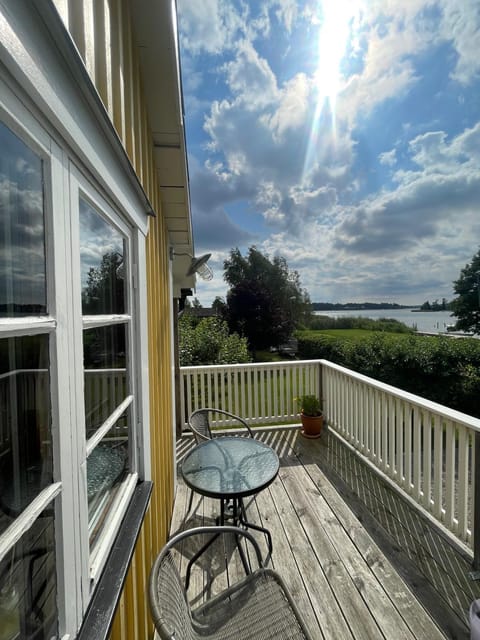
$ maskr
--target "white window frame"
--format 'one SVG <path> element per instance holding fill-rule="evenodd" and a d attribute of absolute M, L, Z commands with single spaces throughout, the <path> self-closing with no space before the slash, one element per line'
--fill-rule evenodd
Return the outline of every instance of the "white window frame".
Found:
<path fill-rule="evenodd" d="M 136 354 L 134 316 L 130 311 L 135 308 L 135 297 L 133 293 L 133 276 L 132 272 L 134 261 L 133 231 L 118 214 L 115 209 L 72 162 L 69 166 L 70 189 L 72 277 L 73 312 L 75 325 L 75 365 L 76 387 L 78 391 L 77 412 L 77 428 L 71 438 L 76 438 L 77 464 L 81 471 L 81 477 L 79 483 L 79 528 L 81 532 L 81 553 L 83 592 L 90 594 L 97 584 L 114 540 L 138 480 L 138 463 L 136 426 L 138 422 L 136 405 L 137 389 L 137 378 L 135 367 L 138 360 Z M 126 325 L 130 355 L 127 359 L 127 366 L 130 388 L 129 393 L 134 396 L 130 402 L 131 428 L 129 442 L 132 470 L 121 484 L 108 513 L 105 525 L 98 542 L 92 550 L 89 545 L 86 459 L 92 448 L 92 443 L 86 441 L 85 428 L 83 350 L 83 331 L 89 327 L 112 325 L 118 322 Z M 79 215 L 79 205 L 81 197 L 99 214 L 122 234 L 127 241 L 125 278 L 127 283 L 126 292 L 126 313 L 121 316 L 82 316 Z"/>
<path fill-rule="evenodd" d="M 146 313 L 133 313 L 137 309 L 147 309 L 145 231 L 137 227 L 118 203 L 113 204 L 92 177 L 81 171 L 72 154 L 56 137 L 26 98 L 19 99 L 20 90 L 0 68 L 0 120 L 25 142 L 43 160 L 45 237 L 47 289 L 47 314 L 36 317 L 0 318 L 0 338 L 38 334 L 49 334 L 51 421 L 54 473 L 53 483 L 38 496 L 0 537 L 0 555 L 7 553 L 47 505 L 55 500 L 55 524 L 57 583 L 58 628 L 60 637 L 74 637 L 79 628 L 139 478 L 150 480 L 150 463 L 148 375 L 148 321 Z M 84 197 L 128 238 L 129 267 L 127 271 L 128 309 L 131 317 L 128 322 L 128 338 L 131 354 L 129 366 L 131 391 L 135 397 L 131 410 L 132 429 L 129 447 L 133 469 L 120 486 L 99 540 L 93 550 L 89 550 L 88 529 L 88 510 L 86 494 L 86 452 L 83 386 L 83 363 L 80 264 L 78 216 L 79 194 Z M 95 323 L 91 316 L 85 323 Z"/>

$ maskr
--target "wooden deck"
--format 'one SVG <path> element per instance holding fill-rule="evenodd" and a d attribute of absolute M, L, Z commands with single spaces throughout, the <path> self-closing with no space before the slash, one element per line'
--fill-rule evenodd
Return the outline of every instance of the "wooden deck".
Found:
<path fill-rule="evenodd" d="M 402 639 L 435 640 L 441 638 L 465 639 L 469 637 L 467 615 L 469 602 L 480 595 L 480 585 L 469 581 L 470 558 L 415 509 L 408 501 L 403 499 L 352 452 L 328 432 L 316 441 L 304 439 L 297 430 L 255 432 L 258 437 L 276 449 L 281 461 L 279 476 L 271 486 L 246 503 L 249 520 L 267 526 L 273 537 L 273 555 L 267 562 L 281 574 L 295 598 L 313 638 L 347 640 Z M 213 524 L 218 511 L 218 502 L 195 495 L 192 510 L 187 514 L 189 492 L 179 476 L 171 532 L 203 524 Z M 212 589 L 222 588 L 240 564 L 231 562 L 227 571 L 215 578 L 213 584 L 205 584 L 203 575 L 193 576 L 190 594 L 197 603 Z M 185 437 L 177 444 L 177 457 L 179 461 L 194 443 L 190 437 Z M 267 551 L 264 534 L 254 532 L 265 555 Z"/>

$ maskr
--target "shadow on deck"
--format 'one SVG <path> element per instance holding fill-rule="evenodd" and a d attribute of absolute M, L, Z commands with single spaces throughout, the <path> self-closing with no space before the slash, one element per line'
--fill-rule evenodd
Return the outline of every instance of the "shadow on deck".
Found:
<path fill-rule="evenodd" d="M 277 450 L 281 463 L 279 475 L 270 487 L 247 502 L 248 519 L 266 526 L 273 536 L 273 552 L 269 564 L 281 573 L 294 597 L 314 638 L 343 640 L 402 639 L 433 640 L 437 638 L 467 639 L 469 635 L 467 615 L 470 602 L 479 594 L 480 584 L 468 580 L 471 559 L 445 535 L 327 430 L 318 441 L 305 440 L 297 429 L 284 430 L 256 430 L 256 436 Z M 213 523 L 218 512 L 218 502 L 196 495 L 190 512 L 186 513 L 190 493 L 179 475 L 171 533 L 184 528 Z M 195 442 L 186 435 L 177 443 L 177 458 L 179 462 Z M 266 554 L 267 550 L 263 534 L 254 533 Z M 201 599 L 204 582 L 198 587 L 197 600 Z"/>

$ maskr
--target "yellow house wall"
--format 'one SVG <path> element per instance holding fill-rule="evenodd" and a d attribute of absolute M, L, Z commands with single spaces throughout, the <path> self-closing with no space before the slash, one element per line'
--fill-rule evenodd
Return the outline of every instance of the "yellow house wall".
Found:
<path fill-rule="evenodd" d="M 143 98 L 138 58 L 133 41 L 128 0 L 53 0 L 81 55 L 156 214 L 156 218 L 150 219 L 147 246 L 150 396 L 150 426 L 152 478 L 154 485 L 152 497 L 141 531 L 115 618 L 111 634 L 112 640 L 142 640 L 153 637 L 153 627 L 148 614 L 147 585 L 150 568 L 154 558 L 167 539 L 173 505 L 174 472 L 173 447 L 173 415 L 172 398 L 170 301 L 168 274 L 169 269 L 168 236 L 161 209 L 160 196 L 153 159 L 153 147 Z"/>

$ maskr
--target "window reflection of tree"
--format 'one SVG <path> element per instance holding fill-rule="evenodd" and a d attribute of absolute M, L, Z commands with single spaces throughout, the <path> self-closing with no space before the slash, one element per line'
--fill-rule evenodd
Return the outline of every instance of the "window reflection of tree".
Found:
<path fill-rule="evenodd" d="M 88 272 L 86 284 L 82 291 L 82 307 L 84 315 L 107 314 L 121 314 L 125 313 L 125 283 L 123 263 L 123 255 L 116 251 L 104 253 L 101 263 L 98 267 L 90 267 Z"/>
<path fill-rule="evenodd" d="M 116 251 L 104 254 L 100 265 L 89 269 L 86 284 L 82 291 L 82 307 L 84 315 L 113 314 L 125 314 L 125 285 L 123 255 Z M 84 331 L 84 358 L 85 368 L 120 368 L 125 366 L 125 325 L 110 325 Z"/>

